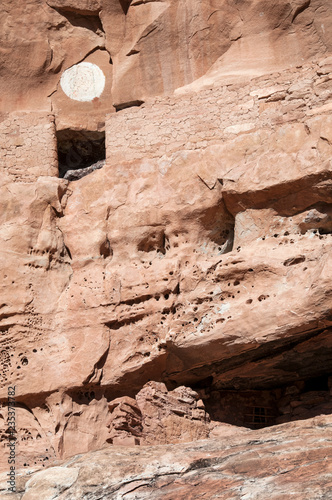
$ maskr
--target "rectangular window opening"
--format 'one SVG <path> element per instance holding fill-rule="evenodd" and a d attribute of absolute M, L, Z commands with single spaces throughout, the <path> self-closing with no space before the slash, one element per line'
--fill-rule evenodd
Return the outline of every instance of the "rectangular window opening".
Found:
<path fill-rule="evenodd" d="M 105 163 L 106 156 L 105 137 L 105 132 L 66 129 L 57 132 L 58 159 L 59 167 L 59 177 L 71 180 L 77 180 L 97 169 L 101 168 Z"/>

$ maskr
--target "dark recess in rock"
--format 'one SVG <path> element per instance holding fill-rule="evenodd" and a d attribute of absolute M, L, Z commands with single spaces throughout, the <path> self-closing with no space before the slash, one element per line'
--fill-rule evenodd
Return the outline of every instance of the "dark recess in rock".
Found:
<path fill-rule="evenodd" d="M 105 147 L 105 132 L 83 131 L 67 130 L 57 131 L 59 171 L 59 177 L 72 181 L 77 180 L 94 171 L 103 167 L 105 163 L 106 152 Z"/>

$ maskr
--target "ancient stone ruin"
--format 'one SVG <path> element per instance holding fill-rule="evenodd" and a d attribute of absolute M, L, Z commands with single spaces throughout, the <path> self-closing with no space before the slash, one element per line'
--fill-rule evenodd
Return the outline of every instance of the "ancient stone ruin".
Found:
<path fill-rule="evenodd" d="M 3 25 L 0 31 L 0 287 L 0 500 L 146 499 L 327 499 L 332 497 L 332 86 L 332 7 L 329 0 L 237 0 L 232 1 L 201 0 L 2 0 L 0 10 Z"/>

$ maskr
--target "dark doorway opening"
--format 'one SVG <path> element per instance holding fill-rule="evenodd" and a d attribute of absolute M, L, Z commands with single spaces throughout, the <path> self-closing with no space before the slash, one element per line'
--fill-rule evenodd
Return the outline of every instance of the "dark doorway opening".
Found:
<path fill-rule="evenodd" d="M 77 180 L 97 169 L 101 168 L 105 163 L 106 154 L 105 141 L 105 132 L 87 131 L 78 131 L 68 129 L 57 132 L 58 155 L 59 169 L 59 177 L 72 181 Z"/>
<path fill-rule="evenodd" d="M 295 381 L 287 385 L 275 386 L 265 389 L 236 390 L 232 389 L 219 389 L 213 384 L 209 385 L 209 380 L 205 379 L 195 386 L 197 391 L 204 402 L 206 410 L 212 420 L 253 429 L 258 429 L 287 422 L 306 419 L 322 414 L 332 414 L 332 375 L 328 374 Z"/>
<path fill-rule="evenodd" d="M 321 376 L 319 377 L 315 377 L 311 379 L 306 380 L 305 383 L 304 387 L 303 392 L 322 391 L 329 391 L 328 376 Z"/>

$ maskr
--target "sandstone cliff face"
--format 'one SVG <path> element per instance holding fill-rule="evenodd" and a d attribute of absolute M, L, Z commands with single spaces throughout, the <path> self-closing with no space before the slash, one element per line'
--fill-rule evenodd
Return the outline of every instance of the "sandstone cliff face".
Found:
<path fill-rule="evenodd" d="M 331 454 L 327 435 L 332 407 L 331 345 L 332 145 L 332 10 L 327 1 L 277 1 L 195 2 L 33 0 L 2 3 L 1 64 L 0 308 L 1 375 L 0 390 L 1 471 L 8 470 L 8 386 L 15 386 L 17 433 L 17 466 L 30 472 L 57 462 L 59 467 L 21 481 L 15 498 L 82 498 L 100 473 L 84 463 L 95 459 L 109 498 L 148 498 L 153 479 L 153 498 L 174 498 L 212 498 L 223 476 L 221 498 L 261 498 L 267 483 L 277 499 L 288 497 L 281 467 L 271 479 L 268 465 L 254 459 L 253 443 L 260 442 L 268 456 L 272 434 L 281 457 L 288 453 L 282 439 L 294 441 L 295 453 L 288 459 L 294 498 L 328 498 L 331 476 L 327 461 Z M 161 463 L 164 452 L 171 459 L 162 466 L 166 476 L 179 475 L 170 483 L 152 466 L 147 484 L 139 478 L 138 495 L 115 480 L 109 485 L 104 462 L 115 461 L 118 476 L 139 476 L 150 459 Z M 322 480 L 304 484 L 296 466 L 308 448 L 304 465 L 316 476 L 319 462 Z M 253 461 L 258 491 L 248 470 L 236 472 L 243 460 Z M 226 439 L 219 446 L 236 447 L 236 454 L 218 452 L 212 440 Z M 60 460 L 101 449 L 98 453 L 60 465 Z M 182 452 L 191 455 L 179 469 L 172 467 Z M 134 455 L 140 464 L 137 469 L 125 469 Z M 210 438 L 200 446 L 185 443 Z M 189 496 L 192 483 L 196 492 Z"/>
<path fill-rule="evenodd" d="M 332 49 L 332 17 L 328 0 L 279 0 L 267 3 L 261 0 L 241 0 L 220 2 L 215 0 L 148 1 L 134 0 L 97 0 L 93 1 L 63 0 L 4 0 L 1 4 L 1 92 L 2 112 L 18 110 L 55 109 L 59 126 L 101 126 L 105 112 L 134 102 L 145 101 L 147 97 L 171 92 L 175 89 L 189 84 L 209 72 L 215 79 L 216 75 L 257 75 L 300 64 Z M 67 101 L 59 83 L 62 72 L 81 61 L 97 63 L 106 73 L 106 88 L 100 100 L 84 104 Z"/>

